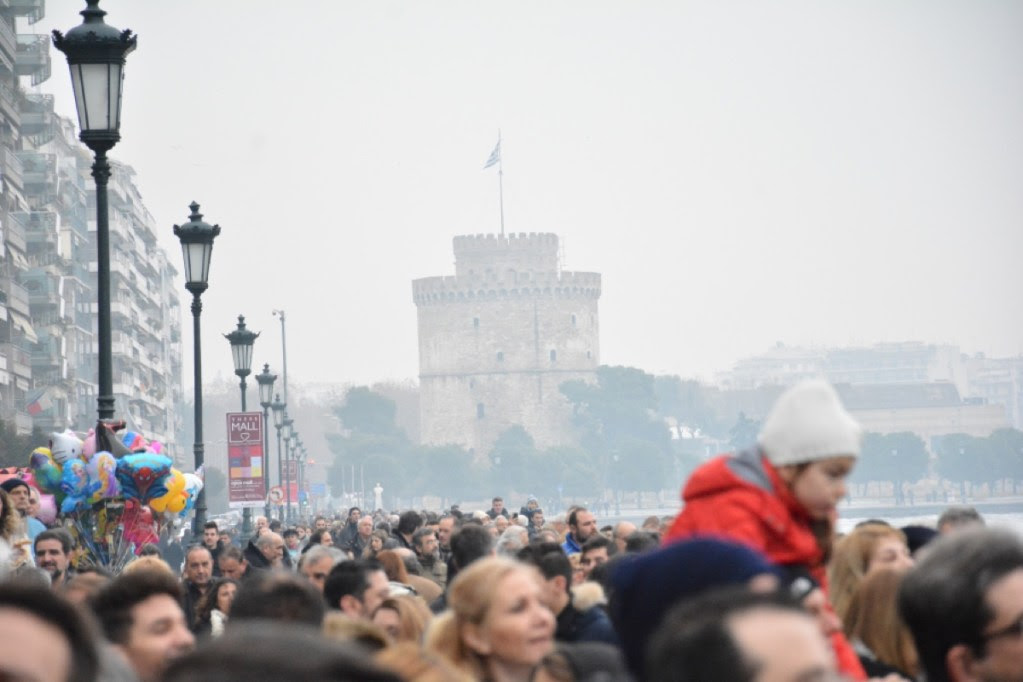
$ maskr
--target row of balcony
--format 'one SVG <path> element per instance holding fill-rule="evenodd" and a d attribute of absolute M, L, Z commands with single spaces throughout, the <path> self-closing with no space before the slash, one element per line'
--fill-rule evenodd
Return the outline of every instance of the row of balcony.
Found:
<path fill-rule="evenodd" d="M 0 16 L 0 65 L 2 65 L 6 73 L 13 74 L 17 50 L 17 40 L 14 30 L 5 17 Z"/>
<path fill-rule="evenodd" d="M 51 72 L 50 40 L 48 35 L 40 34 L 33 34 L 25 35 L 17 35 L 17 55 L 15 65 L 15 73 L 19 76 L 30 76 L 32 85 L 38 85 L 50 78 Z"/>

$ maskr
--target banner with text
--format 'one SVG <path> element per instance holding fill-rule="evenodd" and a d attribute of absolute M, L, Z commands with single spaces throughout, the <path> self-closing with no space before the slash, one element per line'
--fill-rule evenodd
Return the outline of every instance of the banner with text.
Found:
<path fill-rule="evenodd" d="M 227 413 L 229 508 L 262 507 L 265 503 L 264 480 L 264 457 L 262 439 L 263 429 L 261 412 Z"/>
<path fill-rule="evenodd" d="M 296 503 L 299 499 L 298 490 L 298 478 L 299 466 L 297 460 L 291 459 L 285 462 L 285 476 L 288 478 L 289 484 L 285 491 L 286 495 L 290 492 L 290 499 L 292 503 Z"/>

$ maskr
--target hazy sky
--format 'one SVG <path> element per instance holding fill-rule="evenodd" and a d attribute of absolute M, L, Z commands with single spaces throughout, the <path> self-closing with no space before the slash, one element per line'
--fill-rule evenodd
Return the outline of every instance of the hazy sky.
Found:
<path fill-rule="evenodd" d="M 193 198 L 223 231 L 214 248 L 210 290 L 203 296 L 205 378 L 232 372 L 229 346 L 221 336 L 242 312 L 260 336 L 253 361 L 280 366 L 280 327 L 270 310 L 287 310 L 290 381 L 366 382 L 416 377 L 418 360 L 412 278 L 453 273 L 452 236 L 499 230 L 496 169 L 481 170 L 501 128 L 504 141 L 504 203 L 508 231 L 555 232 L 563 238 L 566 269 L 602 272 L 601 361 L 661 372 L 708 376 L 774 344 L 840 345 L 909 340 L 958 343 L 966 352 L 1023 353 L 1023 190 L 1023 3 L 1008 0 L 808 2 L 391 1 L 103 0 L 110 24 L 139 33 L 138 49 L 128 59 L 121 142 L 112 154 L 137 169 L 138 185 L 177 264 L 181 253 L 170 226 L 185 221 Z M 47 0 L 47 15 L 33 30 L 70 29 L 84 0 Z M 58 112 L 74 115 L 64 56 L 54 51 L 54 76 L 40 88 L 57 96 Z M 191 341 L 185 343 L 186 385 L 191 383 Z M 184 288 L 185 339 L 192 338 Z"/>

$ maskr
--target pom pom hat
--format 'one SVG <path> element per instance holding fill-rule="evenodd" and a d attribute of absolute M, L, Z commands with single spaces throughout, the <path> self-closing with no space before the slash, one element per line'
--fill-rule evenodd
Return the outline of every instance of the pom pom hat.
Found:
<path fill-rule="evenodd" d="M 776 466 L 794 465 L 841 456 L 859 457 L 862 435 L 861 427 L 844 408 L 834 388 L 824 381 L 814 380 L 800 383 L 784 392 L 777 400 L 764 422 L 758 437 L 758 444 L 771 463 Z"/>

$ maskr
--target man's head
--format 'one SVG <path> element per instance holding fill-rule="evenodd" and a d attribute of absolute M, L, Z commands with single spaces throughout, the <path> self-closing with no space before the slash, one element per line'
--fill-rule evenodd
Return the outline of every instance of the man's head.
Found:
<path fill-rule="evenodd" d="M 510 523 L 508 519 L 502 515 L 498 515 L 495 519 L 493 523 L 498 535 L 502 533 L 509 527 Z"/>
<path fill-rule="evenodd" d="M 503 510 L 504 506 L 504 502 L 502 497 L 494 497 L 492 500 L 492 509 L 495 513 L 500 514 Z"/>
<path fill-rule="evenodd" d="M 559 544 L 555 543 L 541 542 L 528 545 L 519 550 L 517 557 L 520 561 L 534 565 L 540 572 L 544 579 L 544 587 L 543 598 L 545 603 L 557 617 L 571 601 L 571 594 L 570 590 L 573 570 L 571 563 Z"/>
<path fill-rule="evenodd" d="M 142 570 L 119 576 L 99 591 L 90 602 L 107 638 L 126 658 L 142 682 L 156 680 L 169 662 L 194 648 L 195 640 L 187 625 L 180 603 L 181 594 L 179 585 L 172 575 L 157 571 Z"/>
<path fill-rule="evenodd" d="M 23 584 L 0 584 L 0 680 L 65 680 L 69 682 L 85 682 L 97 679 L 98 667 L 97 646 L 94 633 L 75 608 L 68 602 L 42 587 Z"/>
<path fill-rule="evenodd" d="M 231 606 L 230 617 L 231 624 L 246 620 L 271 620 L 287 627 L 296 624 L 303 624 L 318 628 L 322 625 L 325 607 L 321 592 L 303 578 L 287 572 L 268 572 L 262 571 L 241 586 Z"/>
<path fill-rule="evenodd" d="M 318 530 L 322 530 L 327 528 L 328 524 L 327 520 L 324 516 L 320 515 L 314 519 L 314 527 Z"/>
<path fill-rule="evenodd" d="M 985 525 L 984 519 L 978 511 L 973 507 L 950 507 L 943 512 L 939 517 L 937 523 L 937 529 L 942 535 L 959 529 Z"/>
<path fill-rule="evenodd" d="M 367 541 L 372 534 L 373 530 L 373 521 L 371 516 L 360 517 L 357 526 L 357 534 L 364 542 Z"/>
<path fill-rule="evenodd" d="M 40 493 L 35 487 L 29 487 L 29 494 L 30 500 L 27 515 L 33 517 L 37 517 L 39 513 L 41 504 Z"/>
<path fill-rule="evenodd" d="M 293 551 L 299 549 L 299 534 L 297 529 L 289 528 L 281 533 L 286 547 L 289 551 Z"/>
<path fill-rule="evenodd" d="M 450 515 L 445 515 L 438 520 L 437 527 L 437 535 L 440 548 L 446 550 L 450 548 L 450 539 L 454 529 L 456 520 L 454 516 Z"/>
<path fill-rule="evenodd" d="M 218 559 L 218 566 L 223 577 L 230 578 L 238 581 L 242 580 L 245 576 L 248 569 L 248 564 L 243 553 L 238 547 L 232 545 L 224 548 Z"/>
<path fill-rule="evenodd" d="M 423 519 L 417 511 L 409 510 L 404 512 L 400 515 L 397 527 L 397 532 L 403 535 L 410 537 L 423 525 Z"/>
<path fill-rule="evenodd" d="M 47 530 L 40 533 L 34 540 L 34 552 L 37 566 L 47 572 L 51 577 L 51 582 L 55 585 L 62 583 L 66 578 L 66 574 L 69 563 L 71 550 L 71 539 L 67 532 L 60 530 Z"/>
<path fill-rule="evenodd" d="M 272 532 L 268 532 L 258 538 L 255 542 L 255 546 L 272 567 L 278 567 L 283 557 L 285 546 L 283 538 L 279 534 Z"/>
<path fill-rule="evenodd" d="M 219 531 L 217 523 L 214 521 L 208 521 L 204 524 L 203 531 L 202 544 L 212 552 L 216 550 L 219 542 Z"/>
<path fill-rule="evenodd" d="M 541 528 L 544 524 L 545 520 L 544 513 L 542 509 L 536 508 L 530 517 L 530 523 L 536 528 Z"/>
<path fill-rule="evenodd" d="M 569 514 L 568 523 L 569 529 L 574 539 L 580 546 L 593 535 L 597 532 L 597 526 L 595 516 L 584 508 L 577 508 Z"/>
<path fill-rule="evenodd" d="M 668 614 L 653 638 L 645 679 L 694 682 L 716 682 L 721 679 L 736 682 L 770 682 L 832 679 L 835 673 L 834 654 L 812 618 L 789 600 L 777 594 L 759 594 L 740 590 L 710 592 L 683 603 Z"/>
<path fill-rule="evenodd" d="M 913 569 L 906 573 L 899 591 L 898 604 L 901 615 L 913 634 L 920 660 L 929 682 L 989 681 L 994 682 L 1023 680 L 1023 633 L 1020 628 L 1023 617 L 1023 541 L 1010 531 L 981 528 L 960 530 L 930 543 Z"/>
<path fill-rule="evenodd" d="M 438 548 L 438 543 L 435 532 L 427 526 L 416 531 L 413 536 L 412 542 L 415 552 L 418 557 L 433 557 L 437 554 Z"/>
<path fill-rule="evenodd" d="M 218 537 L 221 544 L 226 547 L 232 544 L 231 535 L 227 530 L 221 530 Z"/>
<path fill-rule="evenodd" d="M 351 507 L 348 512 L 347 523 L 352 524 L 357 523 L 361 516 L 361 511 L 359 507 Z"/>
<path fill-rule="evenodd" d="M 261 530 L 269 527 L 269 523 L 267 517 L 260 515 L 255 518 L 254 522 L 257 534 Z"/>
<path fill-rule="evenodd" d="M 301 556 L 298 566 L 299 573 L 306 577 L 322 594 L 326 578 L 334 566 L 344 560 L 345 556 L 341 550 L 331 546 L 318 545 L 312 547 Z"/>
<path fill-rule="evenodd" d="M 614 526 L 613 535 L 613 539 L 616 545 L 617 553 L 624 553 L 626 550 L 626 544 L 627 538 L 638 529 L 635 524 L 627 521 L 620 521 Z"/>
<path fill-rule="evenodd" d="M 186 554 L 184 570 L 184 577 L 192 583 L 204 588 L 209 582 L 212 576 L 213 569 L 212 556 L 209 550 L 205 546 L 199 545 L 190 548 Z"/>
<path fill-rule="evenodd" d="M 381 565 L 374 560 L 365 560 L 362 559 L 342 562 L 334 566 L 327 577 L 324 587 L 324 598 L 331 609 L 339 609 L 351 618 L 369 620 L 376 608 L 390 593 L 389 581 Z"/>
<path fill-rule="evenodd" d="M 453 534 L 450 542 L 452 554 L 452 559 L 457 570 L 462 570 L 474 561 L 494 553 L 494 539 L 489 532 L 480 525 L 472 524 L 467 524 Z M 453 578 L 449 573 L 449 581 Z"/>
<path fill-rule="evenodd" d="M 595 532 L 582 546 L 581 550 L 580 565 L 587 579 L 591 572 L 596 566 L 607 562 L 614 554 L 615 545 L 605 536 Z"/>
<path fill-rule="evenodd" d="M 22 517 L 26 516 L 30 510 L 31 504 L 29 485 L 23 480 L 15 477 L 8 479 L 1 484 L 0 487 L 7 492 L 12 506 L 17 510 Z"/>

